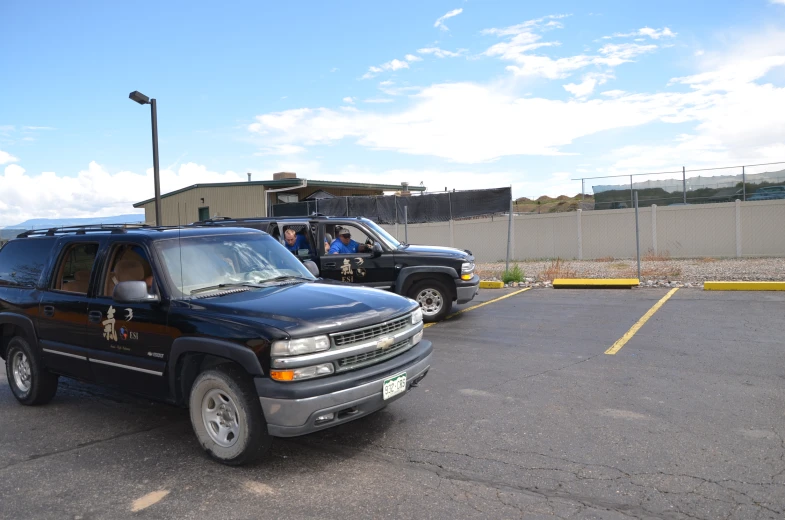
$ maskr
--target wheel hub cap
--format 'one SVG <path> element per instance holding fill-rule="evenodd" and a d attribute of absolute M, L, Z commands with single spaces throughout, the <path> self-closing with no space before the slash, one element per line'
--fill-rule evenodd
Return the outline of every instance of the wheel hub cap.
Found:
<path fill-rule="evenodd" d="M 202 401 L 202 414 L 204 425 L 210 438 L 220 446 L 227 448 L 233 446 L 239 438 L 240 430 L 239 417 L 236 406 L 231 397 L 225 391 L 218 389 L 213 389 L 206 394 Z"/>
<path fill-rule="evenodd" d="M 25 354 L 21 352 L 16 352 L 12 361 L 12 370 L 16 386 L 23 392 L 28 392 L 31 387 L 31 369 L 29 360 Z"/>
<path fill-rule="evenodd" d="M 416 299 L 420 305 L 424 314 L 429 316 L 437 314 L 442 309 L 443 303 L 443 298 L 441 294 L 434 289 L 424 289 L 418 294 Z"/>

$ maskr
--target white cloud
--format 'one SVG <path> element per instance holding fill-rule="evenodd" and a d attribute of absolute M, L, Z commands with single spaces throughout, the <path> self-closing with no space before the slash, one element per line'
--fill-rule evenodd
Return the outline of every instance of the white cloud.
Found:
<path fill-rule="evenodd" d="M 628 33 L 616 33 L 611 36 L 604 36 L 603 39 L 636 37 L 641 36 L 657 40 L 661 38 L 672 38 L 678 35 L 672 31 L 667 27 L 660 29 L 656 29 L 648 27 L 644 27 L 638 30 Z"/>
<path fill-rule="evenodd" d="M 579 84 L 572 83 L 564 85 L 563 87 L 574 96 L 578 98 L 582 98 L 586 97 L 592 93 L 597 85 L 603 85 L 610 79 L 614 79 L 613 75 L 600 73 L 590 73 L 583 76 L 583 81 Z"/>
<path fill-rule="evenodd" d="M 55 128 L 46 126 L 24 126 L 23 129 L 25 130 L 29 130 L 33 131 L 38 130 L 55 130 Z"/>
<path fill-rule="evenodd" d="M 416 50 L 420 54 L 431 54 L 439 58 L 454 57 L 458 57 L 466 53 L 466 49 L 460 49 L 456 52 L 441 49 L 437 47 L 429 47 L 427 48 L 423 48 Z"/>
<path fill-rule="evenodd" d="M 463 12 L 463 8 L 458 8 L 453 10 L 452 10 L 436 20 L 433 27 L 443 30 L 448 30 L 448 26 L 444 25 L 444 21 L 450 18 L 457 16 Z"/>
<path fill-rule="evenodd" d="M 19 161 L 17 160 L 19 159 L 15 157 L 10 154 L 10 153 L 0 150 L 0 165 Z"/>
<path fill-rule="evenodd" d="M 390 103 L 394 101 L 393 99 L 385 98 L 372 98 L 370 99 L 366 99 L 362 102 L 366 103 L 377 104 Z"/>
<path fill-rule="evenodd" d="M 111 173 L 95 162 L 91 162 L 87 168 L 73 176 L 59 175 L 53 172 L 30 174 L 21 166 L 14 164 L 6 166 L 0 178 L 0 201 L 5 202 L 0 207 L 0 226 L 14 225 L 31 218 L 54 218 L 106 216 L 138 212 L 132 207 L 133 203 L 154 197 L 152 168 L 143 174 L 125 171 Z M 204 166 L 191 163 L 180 165 L 177 171 L 161 170 L 161 189 L 164 193 L 197 183 L 210 182 L 238 182 L 247 180 L 246 175 L 229 171 L 222 174 L 210 171 Z"/>
<path fill-rule="evenodd" d="M 295 145 L 287 144 L 278 144 L 263 148 L 258 152 L 253 155 L 257 156 L 280 155 L 293 155 L 301 153 L 305 151 L 304 147 Z"/>
<path fill-rule="evenodd" d="M 355 101 L 354 100 L 352 97 L 344 97 L 342 101 L 346 103 L 353 104 L 354 104 Z"/>
<path fill-rule="evenodd" d="M 408 53 L 405 57 L 405 60 L 408 62 L 413 62 L 422 61 L 422 58 L 419 57 L 415 55 L 409 54 Z"/>
<path fill-rule="evenodd" d="M 785 0 L 769 0 L 770 3 L 773 4 L 785 5 Z"/>
<path fill-rule="evenodd" d="M 363 147 L 415 155 L 432 156 L 462 163 L 478 163 L 515 155 L 556 155 L 565 153 L 564 148 L 577 139 L 606 130 L 640 126 L 649 123 L 694 123 L 704 154 L 714 159 L 714 149 L 727 148 L 728 156 L 752 156 L 785 140 L 785 122 L 772 107 L 785 106 L 785 89 L 755 82 L 774 69 L 785 65 L 785 55 L 730 62 L 720 69 L 672 80 L 672 86 L 687 87 L 686 91 L 673 89 L 657 93 L 629 93 L 607 90 L 602 98 L 588 100 L 581 98 L 611 77 L 606 73 L 584 76 L 583 83 L 570 85 L 577 98 L 568 101 L 530 97 L 516 97 L 501 87 L 466 82 L 431 85 L 410 98 L 414 104 L 391 113 L 364 111 L 345 113 L 325 108 L 292 110 L 259 116 L 250 130 L 261 133 L 274 142 L 301 145 L 328 144 L 348 139 Z"/>
<path fill-rule="evenodd" d="M 483 33 L 506 38 L 505 40 L 490 47 L 483 53 L 488 56 L 497 57 L 505 61 L 510 61 L 515 64 L 508 66 L 507 70 L 518 76 L 543 77 L 549 79 L 564 79 L 579 70 L 593 65 L 597 66 L 614 67 L 633 61 L 635 57 L 657 50 L 657 45 L 643 45 L 634 43 L 614 44 L 607 44 L 599 49 L 599 55 L 582 54 L 554 59 L 548 56 L 532 54 L 536 50 L 559 46 L 558 41 L 543 41 L 538 31 L 554 28 L 562 28 L 563 24 L 557 20 L 564 15 L 556 15 L 529 21 L 505 28 L 485 29 Z"/>
<path fill-rule="evenodd" d="M 406 61 L 394 59 L 377 67 L 375 66 L 371 66 L 366 74 L 362 76 L 362 79 L 369 79 L 374 77 L 378 74 L 384 71 L 394 71 L 402 69 L 408 69 L 410 64 Z"/>

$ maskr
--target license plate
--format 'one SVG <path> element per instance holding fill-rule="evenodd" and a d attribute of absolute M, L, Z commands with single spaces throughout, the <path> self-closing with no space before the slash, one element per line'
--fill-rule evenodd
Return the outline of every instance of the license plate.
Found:
<path fill-rule="evenodd" d="M 383 385 L 383 399 L 386 400 L 394 396 L 406 391 L 407 383 L 406 373 L 403 373 L 384 380 Z"/>

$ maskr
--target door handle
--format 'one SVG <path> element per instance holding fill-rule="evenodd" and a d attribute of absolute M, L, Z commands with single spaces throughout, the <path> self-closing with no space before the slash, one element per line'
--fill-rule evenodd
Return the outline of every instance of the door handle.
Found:
<path fill-rule="evenodd" d="M 53 317 L 55 313 L 55 309 L 54 306 L 45 306 L 43 310 L 44 312 L 44 316 L 49 317 Z"/>
<path fill-rule="evenodd" d="M 90 311 L 88 315 L 88 318 L 90 322 L 92 322 L 96 323 L 101 321 L 102 317 L 102 312 L 100 311 Z"/>
<path fill-rule="evenodd" d="M 330 262 L 323 265 L 327 268 L 335 268 L 337 264 L 333 262 Z"/>

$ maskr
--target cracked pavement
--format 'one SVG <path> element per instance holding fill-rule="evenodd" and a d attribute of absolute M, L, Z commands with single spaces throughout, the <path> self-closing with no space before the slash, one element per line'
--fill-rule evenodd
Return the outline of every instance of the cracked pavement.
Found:
<path fill-rule="evenodd" d="M 228 468 L 209 461 L 196 443 L 186 411 L 93 385 L 62 379 L 57 397 L 48 407 L 24 408 L 13 399 L 3 374 L 0 379 L 0 518 L 260 518 L 357 518 L 766 519 L 785 518 L 785 364 L 782 354 L 785 323 L 781 316 L 785 296 L 772 293 L 712 293 L 684 290 L 677 292 L 614 357 L 602 354 L 667 291 L 650 289 L 643 291 L 530 291 L 466 313 L 425 330 L 437 349 L 431 371 L 418 389 L 374 415 L 309 436 L 275 441 L 269 459 L 254 467 Z M 481 299 L 493 298 L 504 291 L 482 291 Z"/>

